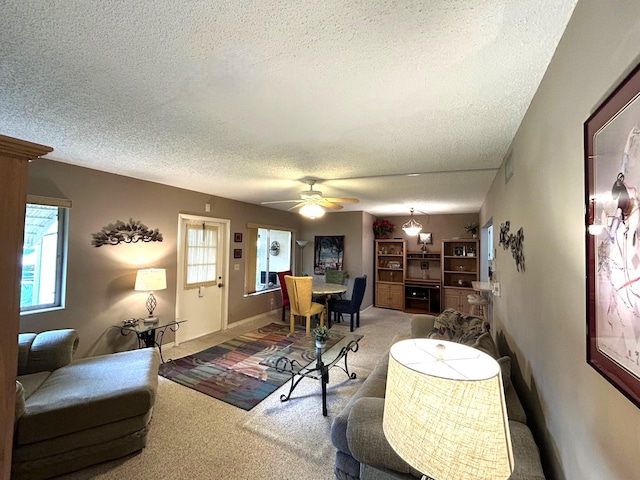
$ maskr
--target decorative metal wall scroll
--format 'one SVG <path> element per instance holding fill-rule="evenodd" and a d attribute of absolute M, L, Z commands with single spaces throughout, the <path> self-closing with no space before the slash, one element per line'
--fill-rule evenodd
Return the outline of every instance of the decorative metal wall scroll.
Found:
<path fill-rule="evenodd" d="M 502 245 L 504 250 L 510 249 L 513 257 L 516 263 L 517 270 L 524 272 L 525 270 L 525 261 L 523 247 L 524 236 L 522 227 L 518 230 L 517 234 L 509 234 L 510 226 L 510 221 L 506 221 L 500 228 L 500 240 L 498 243 Z"/>
<path fill-rule="evenodd" d="M 114 224 L 110 224 L 102 228 L 100 232 L 92 234 L 92 246 L 99 247 L 105 245 L 116 245 L 122 243 L 136 243 L 140 241 L 145 242 L 160 242 L 164 240 L 158 229 L 152 230 L 138 220 L 130 219 L 128 224 L 118 219 Z"/>

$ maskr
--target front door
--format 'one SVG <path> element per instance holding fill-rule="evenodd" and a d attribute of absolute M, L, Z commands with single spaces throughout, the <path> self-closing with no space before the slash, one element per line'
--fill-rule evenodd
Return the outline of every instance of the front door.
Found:
<path fill-rule="evenodd" d="M 227 328 L 227 292 L 226 281 L 228 277 L 228 253 L 229 221 L 183 214 L 179 214 L 178 258 L 176 316 L 179 320 L 186 320 L 176 333 L 176 343 L 187 341 Z"/>

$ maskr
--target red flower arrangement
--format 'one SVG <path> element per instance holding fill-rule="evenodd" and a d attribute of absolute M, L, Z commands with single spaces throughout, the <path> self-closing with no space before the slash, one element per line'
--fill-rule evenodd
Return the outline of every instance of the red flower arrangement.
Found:
<path fill-rule="evenodd" d="M 373 225 L 373 229 L 375 237 L 379 238 L 389 236 L 394 230 L 395 225 L 387 220 L 376 220 Z"/>

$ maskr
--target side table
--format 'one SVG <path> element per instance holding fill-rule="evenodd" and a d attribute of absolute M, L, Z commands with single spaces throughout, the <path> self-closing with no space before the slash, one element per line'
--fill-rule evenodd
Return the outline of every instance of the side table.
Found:
<path fill-rule="evenodd" d="M 188 320 L 182 320 L 160 321 L 154 324 L 145 324 L 141 318 L 136 324 L 130 325 L 113 325 L 117 328 L 120 328 L 121 334 L 125 336 L 135 332 L 138 342 L 138 348 L 151 347 L 157 347 L 159 352 L 162 363 L 165 363 L 162 353 L 162 340 L 167 328 L 174 332 L 178 330 L 180 324 Z"/>

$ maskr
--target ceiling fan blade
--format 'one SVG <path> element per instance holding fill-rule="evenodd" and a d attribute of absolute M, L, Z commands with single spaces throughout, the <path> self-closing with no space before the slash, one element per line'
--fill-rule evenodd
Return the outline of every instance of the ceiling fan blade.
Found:
<path fill-rule="evenodd" d="M 295 199 L 297 200 L 287 200 L 271 201 L 261 202 L 262 205 L 270 204 L 283 203 L 294 203 L 302 201 L 299 199 Z"/>
<path fill-rule="evenodd" d="M 325 198 L 324 200 L 329 202 L 342 203 L 359 203 L 359 199 L 353 198 Z"/>
<path fill-rule="evenodd" d="M 303 202 L 300 202 L 300 203 L 288 209 L 288 211 L 293 211 L 298 210 L 307 203 Z"/>
<path fill-rule="evenodd" d="M 341 205 L 326 201 L 322 201 L 317 203 L 319 204 L 317 205 L 335 210 L 338 210 L 343 208 L 343 206 Z"/>

